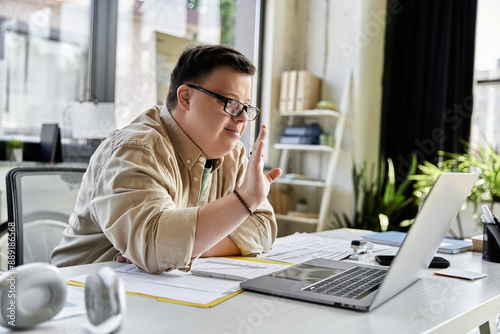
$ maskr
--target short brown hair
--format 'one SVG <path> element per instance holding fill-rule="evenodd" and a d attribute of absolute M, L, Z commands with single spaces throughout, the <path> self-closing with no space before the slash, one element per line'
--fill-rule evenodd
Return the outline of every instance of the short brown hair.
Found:
<path fill-rule="evenodd" d="M 177 90 L 180 85 L 185 84 L 198 84 L 211 74 L 216 68 L 225 67 L 231 68 L 236 72 L 252 76 L 255 74 L 256 68 L 248 58 L 238 51 L 230 47 L 221 45 L 189 45 L 183 50 L 175 67 L 171 74 L 170 86 L 166 101 L 167 108 L 171 111 L 174 110 L 178 103 L 177 96 Z"/>

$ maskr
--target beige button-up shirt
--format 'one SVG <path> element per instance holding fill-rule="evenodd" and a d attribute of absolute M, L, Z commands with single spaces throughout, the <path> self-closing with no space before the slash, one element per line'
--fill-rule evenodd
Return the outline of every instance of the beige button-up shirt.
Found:
<path fill-rule="evenodd" d="M 66 266 L 113 260 L 120 253 L 140 268 L 148 272 L 157 273 L 173 269 L 189 270 L 193 259 L 192 254 L 199 206 L 216 200 L 231 193 L 242 184 L 248 160 L 243 145 L 240 141 L 229 154 L 213 162 L 212 171 L 203 190 L 201 184 L 206 158 L 203 152 L 181 129 L 165 107 L 153 107 L 141 115 L 129 125 L 112 133 L 98 148 L 90 160 L 68 228 L 64 232 L 63 239 L 52 255 L 52 263 L 58 266 Z M 267 200 L 230 235 L 243 255 L 254 255 L 270 249 L 276 237 L 277 227 L 272 207 Z"/>

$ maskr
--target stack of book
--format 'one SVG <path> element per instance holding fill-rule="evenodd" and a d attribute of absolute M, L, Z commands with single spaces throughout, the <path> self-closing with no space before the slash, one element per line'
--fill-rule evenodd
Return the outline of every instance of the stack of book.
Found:
<path fill-rule="evenodd" d="M 279 107 L 280 111 L 297 111 L 314 109 L 320 97 L 320 91 L 321 79 L 315 76 L 311 73 L 305 70 L 294 70 L 282 72 L 282 75 Z"/>
<path fill-rule="evenodd" d="M 319 137 L 323 132 L 321 127 L 319 123 L 312 123 L 308 124 L 293 126 L 289 126 L 284 129 L 281 137 L 280 138 L 280 143 L 285 144 L 294 144 L 315 145 L 319 144 Z"/>

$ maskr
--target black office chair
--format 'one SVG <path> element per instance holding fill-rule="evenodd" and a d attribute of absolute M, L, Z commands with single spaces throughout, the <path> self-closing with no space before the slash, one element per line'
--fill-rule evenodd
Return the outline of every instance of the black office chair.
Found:
<path fill-rule="evenodd" d="M 73 211 L 85 168 L 69 167 L 18 167 L 10 170 L 6 176 L 6 192 L 8 212 L 9 238 L 8 268 L 34 262 L 49 262 L 52 251 L 59 243 L 62 238 L 62 232 L 68 226 L 69 218 Z"/>

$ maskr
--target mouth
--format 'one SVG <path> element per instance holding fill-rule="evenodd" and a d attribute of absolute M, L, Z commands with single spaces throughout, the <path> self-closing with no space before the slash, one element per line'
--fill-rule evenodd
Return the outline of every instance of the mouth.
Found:
<path fill-rule="evenodd" d="M 231 135 L 235 137 L 238 137 L 238 139 L 241 133 L 240 130 L 236 128 L 237 129 L 225 128 L 226 131 Z"/>

